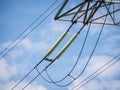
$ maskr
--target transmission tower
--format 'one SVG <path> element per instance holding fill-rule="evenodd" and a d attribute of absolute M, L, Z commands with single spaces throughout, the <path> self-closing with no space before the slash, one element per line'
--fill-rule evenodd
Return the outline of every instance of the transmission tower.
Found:
<path fill-rule="evenodd" d="M 68 9 L 69 10 L 64 9 L 68 6 L 66 5 L 69 5 L 70 0 L 65 0 L 64 4 L 63 4 L 58 12 L 55 17 L 55 20 L 58 20 L 70 22 L 74 22 L 76 19 L 76 22 L 82 23 L 86 25 L 86 24 L 90 23 L 94 24 L 98 24 L 113 25 L 120 25 L 120 18 L 119 14 L 120 8 L 120 0 L 81 0 L 80 3 L 73 7 Z M 108 17 L 105 23 L 104 24 L 104 20 L 103 20 L 106 16 Z"/>

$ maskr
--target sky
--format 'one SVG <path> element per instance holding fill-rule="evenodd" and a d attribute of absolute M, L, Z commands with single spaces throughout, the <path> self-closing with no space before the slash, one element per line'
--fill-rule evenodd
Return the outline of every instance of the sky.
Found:
<path fill-rule="evenodd" d="M 21 39 L 38 24 L 55 8 L 64 0 L 59 0 L 56 4 L 31 27 L 25 32 L 21 38 L 17 39 L 17 41 L 7 48 L 4 53 L 0 54 L 0 58 L 12 47 L 18 42 L 22 41 L 15 47 L 4 57 L 0 61 L 0 90 L 11 90 L 14 85 L 34 67 L 46 54 L 49 50 L 54 44 L 63 32 L 67 30 L 71 23 L 70 22 L 60 21 L 54 20 L 54 16 L 55 16 L 60 7 L 57 8 L 51 15 L 23 40 L 21 41 Z M 24 89 L 27 90 L 120 90 L 120 72 L 119 65 L 120 67 L 120 62 L 118 62 L 108 69 L 103 73 L 84 86 L 80 88 L 81 83 L 77 88 L 73 88 L 77 85 L 83 80 L 97 70 L 107 62 L 117 55 L 120 51 L 120 29 L 119 31 L 120 26 L 106 25 L 103 31 L 97 46 L 93 55 L 83 74 L 71 84 L 65 87 L 60 87 L 45 81 L 40 76 L 32 82 L 29 86 Z M 12 42 L 38 17 L 56 0 L 0 0 L 0 13 L 1 11 L 0 18 L 0 53 Z M 81 32 L 80 34 L 63 55 L 52 64 L 47 70 L 49 74 L 53 80 L 57 81 L 64 77 L 68 73 L 70 72 L 76 61 L 79 53 L 82 47 L 89 25 L 87 25 Z M 73 72 L 69 75 L 72 75 L 58 84 L 63 85 L 69 82 L 81 72 L 89 57 L 92 51 L 100 31 L 103 25 L 95 25 L 95 24 L 91 26 L 88 37 L 81 56 Z M 78 23 L 73 26 L 63 42 L 60 44 L 50 57 L 50 58 L 54 58 L 61 49 L 74 34 L 79 31 L 79 30 L 82 25 L 81 23 Z M 31 74 L 22 81 L 14 90 L 20 90 L 35 77 L 38 73 L 35 69 Z M 69 4 L 66 9 L 75 6 L 80 0 L 72 0 Z M 50 62 L 45 61 L 39 65 L 38 68 L 39 72 L 43 68 Z M 117 61 L 120 57 L 119 56 L 110 63 Z M 104 13 L 104 8 L 97 14 Z M 47 80 L 48 78 L 43 71 L 43 75 Z"/>

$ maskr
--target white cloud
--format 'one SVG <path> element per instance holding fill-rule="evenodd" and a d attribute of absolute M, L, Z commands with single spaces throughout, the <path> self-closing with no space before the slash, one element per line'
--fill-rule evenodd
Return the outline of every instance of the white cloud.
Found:
<path fill-rule="evenodd" d="M 112 59 L 112 57 L 106 56 L 94 56 L 92 59 L 92 60 L 89 66 L 88 67 L 87 72 L 86 70 L 86 74 L 90 74 L 94 72 L 100 68 L 102 66 Z M 111 79 L 112 78 L 113 79 L 119 75 L 118 71 L 119 72 L 120 72 L 119 67 L 120 64 L 119 63 L 113 66 L 107 70 L 105 71 L 107 72 L 105 72 L 98 77 L 102 80 L 107 79 Z M 108 65 L 107 65 L 102 69 L 101 70 L 105 69 Z M 114 61 L 110 63 L 110 64 L 114 62 L 116 60 L 112 60 Z"/>
<path fill-rule="evenodd" d="M 55 32 L 61 32 L 66 30 L 67 28 L 67 24 L 65 22 L 61 22 L 51 21 L 52 22 L 48 25 L 50 29 L 51 30 Z"/>
<path fill-rule="evenodd" d="M 13 82 L 9 81 L 6 83 L 0 83 L 0 90 L 9 90 L 13 88 L 13 86 L 18 82 Z M 25 90 L 47 90 L 45 87 L 36 83 L 34 83 L 25 88 Z M 27 84 L 25 83 L 29 83 L 27 82 L 23 81 L 25 82 L 20 83 L 20 85 L 18 85 L 18 86 L 13 89 L 15 90 L 22 90 L 22 88 Z"/>
<path fill-rule="evenodd" d="M 94 56 L 92 59 L 92 60 L 89 64 L 86 70 L 82 76 L 77 80 L 74 82 L 73 83 L 69 88 L 69 90 L 72 90 L 70 89 L 75 90 L 119 90 L 120 88 L 119 83 L 120 85 L 120 82 L 118 78 L 116 77 L 119 77 L 120 73 L 119 67 L 120 65 L 120 63 L 118 63 L 113 66 L 100 75 L 98 76 L 90 82 L 81 88 L 79 89 L 77 89 L 78 87 L 74 89 L 71 89 L 83 80 L 88 76 L 90 75 L 98 69 L 112 58 L 113 57 L 105 56 Z M 85 61 L 86 57 L 85 59 L 82 60 Z M 90 79 L 89 77 L 88 81 Z M 82 85 L 81 83 L 80 85 Z"/>
<path fill-rule="evenodd" d="M 29 39 L 25 39 L 20 45 L 24 48 L 23 49 L 30 51 L 34 51 L 32 52 L 37 51 L 35 52 L 39 51 L 42 51 L 48 49 L 49 45 L 46 41 L 37 41 L 35 42 Z"/>
<path fill-rule="evenodd" d="M 11 57 L 15 59 L 16 58 L 23 55 L 24 57 L 23 52 L 24 54 L 23 50 L 27 50 L 29 52 L 35 52 L 47 50 L 48 48 L 51 44 L 47 42 L 49 41 L 47 40 L 52 40 L 58 35 L 54 35 L 57 33 L 59 33 L 65 31 L 67 28 L 66 22 L 65 24 L 60 22 L 52 22 L 48 24 L 48 26 L 44 32 L 40 32 L 40 37 L 41 35 L 43 40 L 39 41 L 34 41 L 30 39 L 26 39 L 21 42 L 19 47 L 12 51 L 11 56 Z M 95 79 L 87 85 L 86 86 L 81 88 L 80 90 L 96 90 L 101 89 L 99 90 L 104 90 L 105 87 L 106 89 L 107 90 L 119 90 L 120 88 L 120 81 L 114 79 L 120 74 L 117 72 L 120 72 L 119 67 L 119 65 L 115 66 L 112 68 L 111 68 L 106 72 L 101 75 L 96 79 Z M 4 83 L 0 83 L 0 90 L 8 90 L 17 82 L 10 82 L 9 79 L 13 76 L 19 73 L 16 72 L 23 71 L 25 73 L 26 71 L 24 66 L 28 67 L 28 66 L 24 64 L 25 65 L 19 65 L 17 68 L 16 65 L 12 65 L 5 63 L 0 63 L 0 70 L 1 72 L 0 77 L 0 81 L 8 81 Z M 105 60 L 112 57 L 106 56 L 94 56 L 92 59 L 92 61 L 87 68 L 84 75 L 80 79 L 73 83 L 73 85 L 75 85 L 81 81 L 83 77 L 83 79 L 89 74 L 90 74 L 96 70 L 101 66 L 108 60 Z M 114 36 L 116 37 L 107 38 L 109 39 L 104 42 L 106 42 L 103 50 L 108 53 L 109 52 L 115 53 L 113 52 L 119 49 L 117 48 L 113 48 L 116 47 L 116 43 L 115 41 L 119 39 L 119 36 Z M 28 88 L 27 86 L 26 90 L 45 90 L 47 89 L 43 86 L 36 83 L 35 83 L 33 84 L 31 84 Z M 91 29 L 91 35 L 98 33 L 99 31 L 100 26 L 98 25 L 93 25 Z M 46 34 L 50 33 L 51 31 L 55 33 L 53 36 L 49 38 Z M 6 42 L 8 43 L 3 44 L 4 48 L 5 47 L 11 42 Z M 22 86 L 26 84 L 24 83 L 27 83 L 27 81 L 21 84 Z M 82 60 L 80 61 L 85 62 L 85 58 Z M 21 87 L 21 86 L 16 90 L 19 90 Z M 47 39 L 44 39 L 44 37 L 47 37 Z M 77 67 L 80 67 L 80 69 L 82 65 L 81 65 Z M 73 87 L 72 85 L 69 87 Z M 79 24 L 78 27 L 80 27 Z M 23 48 L 18 48 L 21 47 Z M 79 71 L 78 69 L 77 71 Z M 100 80 L 97 80 L 98 79 Z"/>
<path fill-rule="evenodd" d="M 3 59 L 0 63 L 0 74 L 1 72 L 0 77 L 0 81 L 4 81 L 2 82 L 9 80 L 11 77 L 12 76 L 16 74 L 17 72 L 17 70 L 15 66 L 13 65 L 9 65 L 6 61 L 5 63 L 5 59 L 3 62 Z"/>
<path fill-rule="evenodd" d="M 29 87 L 25 89 L 27 90 L 47 90 L 44 86 L 36 84 L 31 84 L 33 85 L 27 86 Z"/>
<path fill-rule="evenodd" d="M 3 57 L 5 53 L 6 54 L 8 52 L 10 58 L 11 57 L 13 59 L 18 59 L 16 58 L 20 57 L 25 53 L 27 52 L 25 51 L 33 53 L 36 52 L 42 52 L 48 49 L 50 45 L 49 41 L 48 43 L 47 40 L 38 41 L 34 41 L 30 39 L 24 39 L 21 43 L 12 50 L 10 52 L 7 51 L 10 49 L 13 47 L 14 47 L 14 45 L 20 40 L 18 40 L 14 43 L 12 45 L 11 44 L 9 48 L 4 50 L 4 52 L 0 55 L 2 56 L 3 54 Z M 7 42 L 2 44 L 2 49 L 3 49 L 8 46 L 11 42 L 12 41 Z"/>
<path fill-rule="evenodd" d="M 106 53 L 114 55 L 114 53 L 118 53 L 120 51 L 119 47 L 120 49 L 119 43 L 120 39 L 119 35 L 113 35 L 109 37 L 104 40 L 104 45 L 102 49 L 104 50 L 102 50 L 104 54 L 105 53 Z"/>
<path fill-rule="evenodd" d="M 36 42 L 29 39 L 25 39 L 22 43 L 21 41 L 20 47 L 21 46 L 23 50 L 26 50 L 31 53 L 38 52 L 43 52 L 47 50 L 49 48 L 50 44 L 49 42 L 45 41 L 36 41 Z"/>
<path fill-rule="evenodd" d="M 24 67 L 23 69 L 24 65 L 16 65 L 15 63 L 11 64 L 9 64 L 6 62 L 4 62 L 6 61 L 2 59 L 2 61 L 0 63 L 0 74 L 1 72 L 0 77 L 0 90 L 9 90 L 18 82 L 14 81 L 13 77 L 16 75 L 21 74 L 20 71 L 26 71 Z M 47 89 L 43 86 L 36 83 L 32 83 L 32 84 L 28 86 L 25 90 L 45 90 Z M 22 87 L 28 83 L 27 81 L 23 81 L 20 85 L 17 86 L 15 90 L 21 90 L 21 88 L 24 88 Z"/>
<path fill-rule="evenodd" d="M 85 86 L 80 88 L 78 87 L 74 89 L 71 88 L 73 87 L 69 87 L 69 90 L 72 90 L 70 89 L 75 90 L 119 90 L 120 88 L 120 81 L 118 80 L 108 80 L 110 81 L 104 80 L 100 81 L 96 80 L 91 81 L 89 84 L 88 84 Z"/>
<path fill-rule="evenodd" d="M 2 43 L 1 47 L 4 49 L 4 48 L 8 47 L 9 44 L 11 44 L 11 41 L 7 41 L 9 42 Z"/>

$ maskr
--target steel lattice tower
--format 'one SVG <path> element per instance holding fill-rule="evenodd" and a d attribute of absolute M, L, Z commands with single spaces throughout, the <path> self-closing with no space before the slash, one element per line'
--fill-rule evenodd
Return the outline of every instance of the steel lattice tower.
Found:
<path fill-rule="evenodd" d="M 55 20 L 59 20 L 71 22 L 79 22 L 85 24 L 91 23 L 94 24 L 103 24 L 104 21 L 103 20 L 107 15 L 108 17 L 108 18 L 105 23 L 105 25 L 120 25 L 120 17 L 119 13 L 120 9 L 119 3 L 120 5 L 120 0 L 81 0 L 81 2 L 75 6 L 71 8 L 67 9 L 65 9 L 67 5 L 69 5 L 70 0 L 65 0 L 63 5 L 61 7 L 57 14 L 56 13 Z M 103 12 L 100 12 L 101 11 Z"/>

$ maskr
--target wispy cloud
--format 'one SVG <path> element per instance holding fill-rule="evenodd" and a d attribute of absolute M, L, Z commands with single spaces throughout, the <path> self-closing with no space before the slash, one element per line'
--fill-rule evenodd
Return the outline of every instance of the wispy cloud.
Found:
<path fill-rule="evenodd" d="M 120 39 L 119 35 L 111 35 L 104 40 L 104 45 L 102 49 L 104 50 L 102 50 L 104 54 L 105 53 L 112 54 L 114 55 L 114 53 L 116 53 L 120 51 L 120 48 L 119 43 Z"/>
<path fill-rule="evenodd" d="M 21 65 L 16 65 L 15 63 L 11 64 L 11 65 L 6 62 L 5 61 L 5 60 L 1 62 L 0 65 L 0 72 L 1 70 L 0 79 L 0 90 L 10 90 L 18 81 L 17 79 L 17 81 L 13 79 L 14 76 L 19 74 L 19 73 L 21 70 L 24 71 L 26 72 L 28 70 L 25 71 L 25 68 L 23 68 L 24 66 L 24 64 L 22 68 Z M 26 88 L 26 90 L 47 90 L 44 86 L 40 85 L 37 83 L 33 83 L 33 84 Z M 27 81 L 23 81 L 17 88 L 16 90 L 21 90 L 26 83 L 29 83 Z"/>
<path fill-rule="evenodd" d="M 17 70 L 15 66 L 15 65 L 10 66 L 5 60 L 3 61 L 1 61 L 0 66 L 0 70 L 1 72 L 0 77 L 0 81 L 3 82 L 8 81 L 13 75 L 17 74 Z"/>
<path fill-rule="evenodd" d="M 53 21 L 53 19 L 48 25 L 48 26 L 52 32 L 53 30 L 54 33 L 58 33 L 64 31 L 68 28 L 66 22 Z"/>
<path fill-rule="evenodd" d="M 117 64 L 107 70 L 99 76 L 94 79 L 83 87 L 82 87 L 79 89 L 78 89 L 80 85 L 84 84 L 82 83 L 83 84 L 79 84 L 79 86 L 73 90 L 99 90 L 97 89 L 104 90 L 119 90 L 120 88 L 119 83 L 120 85 L 120 81 L 116 78 L 119 77 L 119 73 L 117 72 L 120 72 L 119 68 L 118 70 L 120 63 L 117 63 Z M 69 89 L 70 90 L 79 83 L 83 80 L 88 76 L 90 75 L 97 70 L 103 65 L 111 59 L 113 57 L 107 56 L 94 56 L 91 61 L 84 73 L 77 81 L 73 83 L 74 84 L 70 86 Z M 84 58 L 83 60 L 85 60 Z"/>
<path fill-rule="evenodd" d="M 14 85 L 18 82 L 7 81 L 9 82 L 5 83 L 0 83 L 0 89 L 3 90 L 10 90 L 13 86 Z M 36 83 L 35 83 L 31 85 L 24 90 L 47 90 L 45 87 Z M 23 86 L 28 82 L 22 82 L 20 86 L 19 86 L 14 90 L 22 90 Z"/>
<path fill-rule="evenodd" d="M 34 51 L 38 52 L 36 51 L 42 51 L 48 49 L 49 45 L 46 41 L 36 41 L 36 42 L 29 39 L 26 39 L 20 44 L 23 48 L 24 49 L 28 51 L 31 51 L 36 52 Z"/>

